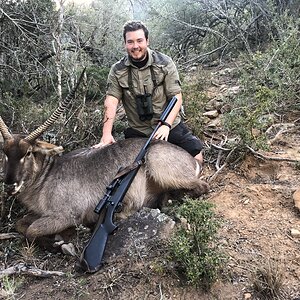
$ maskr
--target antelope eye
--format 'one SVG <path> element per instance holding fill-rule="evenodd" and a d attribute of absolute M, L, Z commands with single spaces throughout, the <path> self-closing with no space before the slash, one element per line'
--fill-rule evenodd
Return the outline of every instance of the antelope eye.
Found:
<path fill-rule="evenodd" d="M 28 151 L 25 156 L 27 157 L 31 156 L 32 152 L 30 151 Z"/>

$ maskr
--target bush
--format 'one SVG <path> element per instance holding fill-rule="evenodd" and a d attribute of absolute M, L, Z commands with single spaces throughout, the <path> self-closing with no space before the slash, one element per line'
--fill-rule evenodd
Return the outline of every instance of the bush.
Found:
<path fill-rule="evenodd" d="M 93 90 L 84 92 L 82 84 L 76 94 L 76 98 L 72 100 L 70 105 L 61 117 L 40 137 L 50 143 L 62 145 L 66 151 L 72 150 L 76 148 L 90 146 L 100 141 L 102 126 L 102 109 L 96 101 L 87 101 L 95 97 Z M 14 97 L 9 93 L 5 93 L 0 105 L 0 114 L 8 127 L 14 133 L 21 133 L 28 134 L 46 121 L 58 106 L 58 101 L 54 96 L 44 100 L 42 103 L 36 103 L 35 99 L 24 97 L 20 99 Z M 95 76 L 93 69 L 89 69 L 89 73 L 88 81 L 91 86 L 98 81 L 97 89 L 99 92 L 98 101 L 104 88 L 104 77 L 106 74 L 104 69 L 100 70 Z M 64 98 L 69 91 L 65 91 Z"/>
<path fill-rule="evenodd" d="M 86 91 L 86 96 L 87 100 L 94 100 L 98 101 L 104 98 L 106 90 L 107 79 L 109 71 L 109 68 L 101 68 L 97 66 L 92 66 L 86 69 L 88 70 L 86 71 L 89 83 L 87 88 Z"/>
<path fill-rule="evenodd" d="M 208 290 L 218 277 L 218 275 L 224 256 L 221 254 L 216 245 L 216 236 L 220 223 L 217 219 L 212 209 L 213 205 L 208 202 L 190 199 L 186 199 L 186 202 L 178 208 L 178 213 L 180 217 L 187 221 L 186 226 L 181 226 L 171 239 L 170 246 L 171 257 L 177 262 L 179 272 L 185 276 L 189 284 L 195 286 L 199 286 L 205 289 Z"/>
<path fill-rule="evenodd" d="M 257 262 L 258 264 L 254 271 L 252 278 L 253 282 L 253 288 L 256 295 L 261 299 L 269 300 L 274 299 L 282 299 L 283 290 L 284 284 L 284 274 L 282 269 L 277 261 L 273 259 L 267 259 L 262 262 L 260 261 Z"/>
<path fill-rule="evenodd" d="M 300 81 L 300 54 L 298 25 L 295 23 L 286 29 L 285 35 L 281 35 L 280 40 L 275 40 L 264 53 L 260 52 L 256 52 L 251 58 L 247 57 L 247 61 L 240 70 L 240 83 L 242 90 L 240 94 L 231 101 L 232 111 L 225 116 L 225 127 L 227 131 L 232 132 L 239 136 L 242 144 L 251 146 L 255 148 L 262 148 L 266 146 L 264 133 L 266 129 L 276 121 L 275 116 L 294 109 L 299 109 L 299 101 L 298 97 Z"/>
<path fill-rule="evenodd" d="M 184 82 L 183 87 L 183 100 L 185 113 L 189 127 L 190 127 L 195 135 L 201 137 L 203 132 L 204 123 L 205 119 L 203 115 L 205 105 L 208 101 L 207 94 L 206 96 L 205 90 L 208 84 L 208 75 L 203 69 L 199 69 L 193 74 L 189 74 Z"/>

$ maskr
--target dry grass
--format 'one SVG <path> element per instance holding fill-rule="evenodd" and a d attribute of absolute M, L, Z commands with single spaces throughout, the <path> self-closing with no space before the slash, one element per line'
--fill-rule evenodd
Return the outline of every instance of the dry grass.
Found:
<path fill-rule="evenodd" d="M 269 300 L 270 299 L 283 299 L 282 297 L 284 284 L 283 283 L 283 273 L 282 269 L 277 261 L 271 259 L 267 259 L 267 261 L 262 262 L 260 261 L 253 273 L 253 288 L 256 295 L 261 299 Z"/>

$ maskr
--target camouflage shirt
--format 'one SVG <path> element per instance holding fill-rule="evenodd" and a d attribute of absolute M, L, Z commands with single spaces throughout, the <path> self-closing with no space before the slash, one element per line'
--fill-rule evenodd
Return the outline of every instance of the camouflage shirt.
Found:
<path fill-rule="evenodd" d="M 175 95 L 181 92 L 180 82 L 178 72 L 174 63 L 170 57 L 161 53 L 148 48 L 148 61 L 146 65 L 140 69 L 133 65 L 127 56 L 124 57 L 112 66 L 108 78 L 108 82 L 107 95 L 113 96 L 122 101 L 127 116 L 128 122 L 130 127 L 139 131 L 149 136 L 157 124 L 160 116 L 167 104 L 167 100 L 172 98 Z M 135 96 L 147 93 L 152 94 L 153 118 L 150 120 L 141 121 L 137 111 Z M 180 122 L 180 116 L 178 115 L 172 125 L 172 128 Z M 128 77 L 131 68 L 132 87 L 129 87 L 129 75 Z"/>

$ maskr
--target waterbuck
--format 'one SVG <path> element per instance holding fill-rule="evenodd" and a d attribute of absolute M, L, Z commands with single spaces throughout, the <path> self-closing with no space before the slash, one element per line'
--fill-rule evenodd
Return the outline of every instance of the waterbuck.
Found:
<path fill-rule="evenodd" d="M 13 187 L 12 193 L 18 193 L 18 199 L 28 209 L 28 214 L 17 222 L 16 229 L 30 239 L 53 235 L 80 224 L 94 225 L 99 216 L 93 211 L 99 200 L 104 194 L 106 187 L 113 178 L 121 166 L 125 167 L 133 161 L 145 142 L 145 139 L 132 139 L 122 140 L 102 148 L 90 148 L 80 149 L 64 154 L 62 147 L 39 140 L 38 137 L 54 122 L 56 117 L 61 113 L 61 109 L 73 97 L 67 97 L 67 101 L 57 109 L 47 121 L 28 136 L 12 135 L 3 120 L 0 116 L 0 128 L 4 141 L 3 150 L 5 155 L 4 170 L 4 182 Z M 189 191 L 198 196 L 208 191 L 208 184 L 199 179 L 200 167 L 197 161 L 188 153 L 179 147 L 164 141 L 153 141 L 147 152 L 144 162 L 137 174 L 123 201 L 123 209 L 119 216 L 123 218 L 135 212 L 144 206 L 153 206 L 158 197 L 163 193 L 172 190 L 184 190 Z"/>

